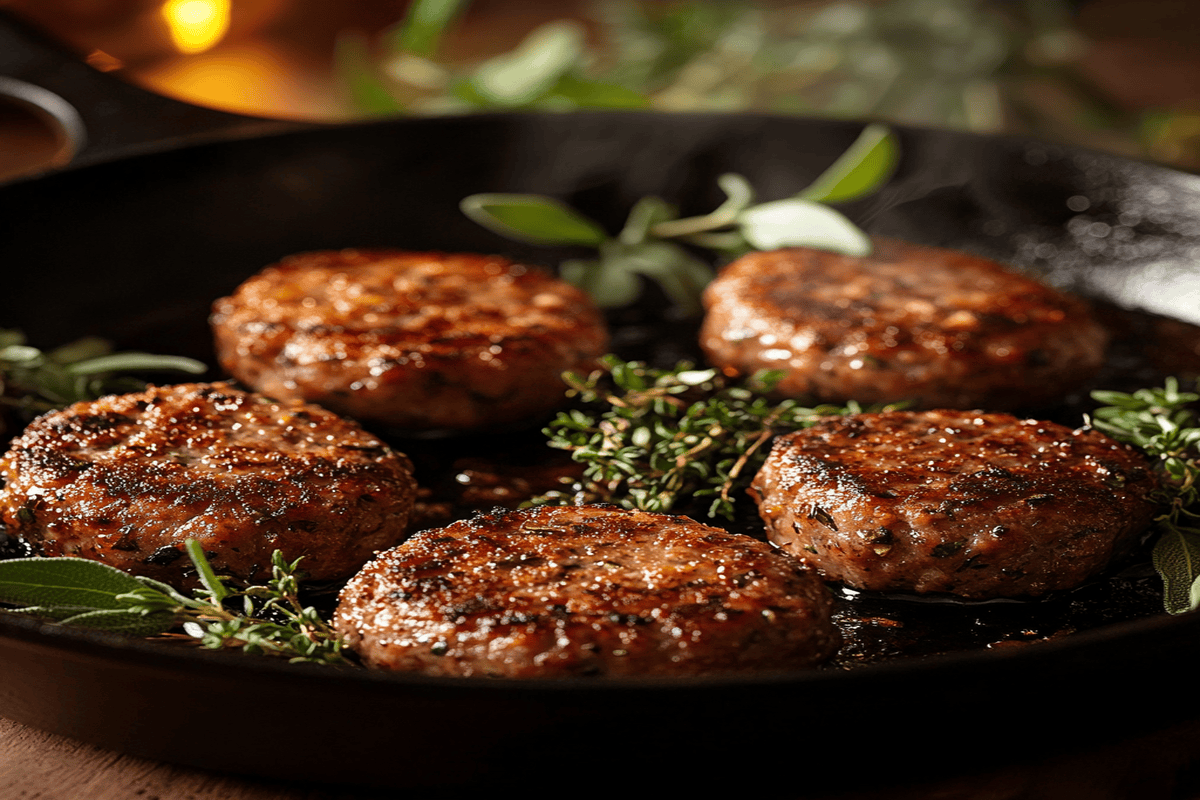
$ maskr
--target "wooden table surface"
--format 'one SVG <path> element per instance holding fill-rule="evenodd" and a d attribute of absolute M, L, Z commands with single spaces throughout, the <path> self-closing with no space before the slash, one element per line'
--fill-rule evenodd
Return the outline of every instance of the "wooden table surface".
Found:
<path fill-rule="evenodd" d="M 381 800 L 400 797 L 410 800 L 447 796 L 418 794 L 399 786 L 391 790 L 297 784 L 241 777 L 171 765 L 125 755 L 34 729 L 0 718 L 0 800 Z M 905 786 L 823 795 L 811 800 L 1200 800 L 1200 721 L 1176 726 L 1138 740 L 1036 763 L 1016 765 L 984 774 Z M 770 792 L 781 800 L 806 796 L 783 789 Z M 546 786 L 531 776 L 531 786 Z M 479 792 L 460 795 L 475 798 Z M 636 774 L 629 776 L 636 786 Z"/>
<path fill-rule="evenodd" d="M 368 800 L 395 796 L 391 793 L 324 786 L 310 786 L 244 778 L 166 764 L 126 755 L 34 729 L 0 718 L 0 800 L 173 800 L 177 798 L 189 800 Z M 416 799 L 414 795 L 405 792 L 404 797 Z"/>

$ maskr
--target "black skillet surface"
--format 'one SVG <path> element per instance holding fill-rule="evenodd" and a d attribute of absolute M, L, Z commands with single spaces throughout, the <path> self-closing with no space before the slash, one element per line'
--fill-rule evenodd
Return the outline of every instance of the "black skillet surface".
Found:
<path fill-rule="evenodd" d="M 873 598 L 843 610 L 863 652 L 845 652 L 835 668 L 731 679 L 564 681 L 446 680 L 305 667 L 57 628 L 16 617 L 0 617 L 0 714 L 23 723 L 146 757 L 250 774 L 443 791 L 512 785 L 539 792 L 718 787 L 755 791 L 784 778 L 797 794 L 870 783 L 918 780 L 1132 738 L 1200 715 L 1200 698 L 1182 691 L 1160 702 L 1159 686 L 1189 686 L 1200 649 L 1200 617 L 1158 615 L 1136 564 L 1132 572 L 1045 607 L 1021 605 L 1039 643 L 987 646 L 1020 639 L 1006 622 L 989 631 L 990 609 L 939 609 L 918 618 L 959 646 L 919 648 L 917 641 L 871 638 L 896 628 L 884 619 L 901 601 Z M 211 358 L 205 320 L 210 301 L 283 254 L 312 249 L 364 246 L 497 252 L 550 264 L 566 253 L 517 246 L 473 225 L 456 210 L 460 197 L 482 191 L 537 192 L 563 198 L 616 230 L 634 200 L 655 193 L 699 214 L 721 201 L 714 179 L 723 172 L 741 172 L 766 200 L 786 196 L 806 184 L 855 138 L 861 124 L 765 116 L 590 113 L 552 116 L 519 114 L 384 122 L 156 149 L 0 187 L 0 325 L 23 328 L 40 347 L 95 333 L 130 347 Z M 1081 293 L 1193 321 L 1200 317 L 1200 179 L 1165 169 L 1051 145 L 938 131 L 899 129 L 904 160 L 885 190 L 844 210 L 871 233 L 968 250 L 1007 260 Z M 619 317 L 622 348 L 668 361 L 689 351 L 690 323 L 635 309 Z M 1130 331 L 1104 379 L 1110 384 L 1158 378 L 1152 348 L 1158 317 L 1120 316 Z M 487 453 L 510 436 L 440 446 Z M 1072 606 L 1102 608 L 1075 618 Z"/>

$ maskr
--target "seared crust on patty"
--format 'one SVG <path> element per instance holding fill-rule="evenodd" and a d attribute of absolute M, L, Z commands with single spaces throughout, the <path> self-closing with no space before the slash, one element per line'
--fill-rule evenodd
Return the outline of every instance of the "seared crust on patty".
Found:
<path fill-rule="evenodd" d="M 342 591 L 334 626 L 370 667 L 441 675 L 517 677 L 675 675 L 802 667 L 817 663 L 835 650 L 838 639 L 830 620 L 831 598 L 822 583 L 793 559 L 762 542 L 683 518 L 600 505 L 498 511 L 421 533 L 367 565 Z"/>
<path fill-rule="evenodd" d="M 496 256 L 388 251 L 345 250 L 294 255 L 248 279 L 231 296 L 215 301 L 211 320 L 221 367 L 247 385 L 274 397 L 305 399 L 368 423 L 382 424 L 399 431 L 462 430 L 533 421 L 565 402 L 564 370 L 590 370 L 594 359 L 606 351 L 608 339 L 602 315 L 582 291 L 540 270 Z"/>
<path fill-rule="evenodd" d="M 706 314 L 700 341 L 712 364 L 744 375 L 766 368 L 785 372 L 778 389 L 783 395 L 839 402 L 885 403 L 911 399 L 920 407 L 1011 409 L 1033 408 L 1056 402 L 1090 378 L 1102 366 L 1108 337 L 1083 302 L 983 258 L 949 250 L 879 239 L 871 256 L 860 258 L 798 247 L 750 254 L 729 265 L 705 291 Z"/>
<path fill-rule="evenodd" d="M 102 561 L 116 568 L 177 584 L 192 568 L 182 546 L 187 539 L 198 540 L 218 572 L 249 581 L 270 577 L 272 551 L 279 548 L 288 560 L 304 556 L 301 566 L 314 579 L 344 579 L 379 551 L 402 541 L 417 489 L 408 459 L 349 421 L 320 408 L 295 401 L 278 402 L 219 383 L 153 387 L 138 393 L 105 397 L 42 416 L 29 425 L 0 462 L 5 484 L 0 491 L 0 517 L 13 533 L 28 540 L 48 556 L 78 556 Z"/>
<path fill-rule="evenodd" d="M 1006 414 L 938 410 L 923 412 L 894 412 L 833 418 L 779 438 L 751 488 L 771 539 L 828 578 L 862 589 L 952 593 L 970 598 L 1034 596 L 1075 586 L 1105 569 L 1132 548 L 1153 518 L 1156 480 L 1142 454 L 1092 429 L 1071 430 L 1055 423 L 1018 419 Z"/>

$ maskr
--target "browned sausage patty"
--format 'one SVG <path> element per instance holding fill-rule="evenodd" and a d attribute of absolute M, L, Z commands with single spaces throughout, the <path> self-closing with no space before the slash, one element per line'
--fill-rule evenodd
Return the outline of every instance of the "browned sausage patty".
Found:
<path fill-rule="evenodd" d="M 304 556 L 301 567 L 317 580 L 349 577 L 376 552 L 402 541 L 416 489 L 408 460 L 359 427 L 320 408 L 296 402 L 277 402 L 218 383 L 168 386 L 76 404 L 36 419 L 14 443 L 0 462 L 5 484 L 0 491 L 0 516 L 13 533 L 28 540 L 48 556 L 69 555 L 95 559 L 127 571 L 175 583 L 192 569 L 182 546 L 187 539 L 199 540 L 217 571 L 249 581 L 269 577 L 271 552 L 279 548 L 289 560 Z"/>
<path fill-rule="evenodd" d="M 212 321 L 220 365 L 245 384 L 273 397 L 305 399 L 368 423 L 379 423 L 400 430 L 464 430 L 532 420 L 561 404 L 566 392 L 560 376 L 565 369 L 587 370 L 608 345 L 603 317 L 584 293 L 542 271 L 498 256 L 346 250 L 303 254 L 286 258 L 243 283 L 232 296 L 216 300 Z"/>
<path fill-rule="evenodd" d="M 939 410 L 869 414 L 827 419 L 811 428 L 779 437 L 751 488 L 771 539 L 829 578 L 863 589 L 953 593 L 970 598 L 1034 596 L 1079 585 L 1128 552 L 1151 521 L 1155 507 L 1149 496 L 1157 483 L 1142 454 L 1091 429 L 1072 430 L 1060 425 L 999 414 Z"/>
<path fill-rule="evenodd" d="M 514 677 L 672 675 L 804 667 L 830 656 L 839 640 L 830 621 L 831 599 L 823 584 L 794 559 L 764 543 L 680 517 L 601 506 L 579 506 L 493 512 L 443 528 L 424 531 L 370 563 L 342 591 L 334 625 L 370 667 L 441 675 Z"/>
<path fill-rule="evenodd" d="M 703 294 L 707 311 L 700 342 L 713 364 L 745 375 L 764 368 L 786 373 L 778 389 L 785 395 L 840 402 L 852 399 L 867 403 L 913 400 L 921 407 L 1013 409 L 1035 407 L 1059 400 L 1094 374 L 1104 359 L 1107 337 L 1083 302 L 1015 273 L 990 260 L 954 251 L 878 239 L 872 256 L 860 258 L 801 248 L 749 254 L 728 266 Z"/>

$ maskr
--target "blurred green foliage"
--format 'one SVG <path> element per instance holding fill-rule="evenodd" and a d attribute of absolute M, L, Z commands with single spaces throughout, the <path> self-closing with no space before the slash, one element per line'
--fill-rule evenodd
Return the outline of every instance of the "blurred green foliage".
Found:
<path fill-rule="evenodd" d="M 1062 0 L 914 0 L 807 2 L 704 0 L 602 0 L 568 8 L 572 15 L 549 20 L 499 54 L 447 58 L 443 41 L 472 20 L 469 0 L 415 0 L 404 19 L 377 41 L 348 33 L 338 45 L 337 66 L 352 99 L 363 114 L 437 114 L 506 109 L 650 108 L 660 110 L 755 110 L 884 121 L 990 132 L 1018 133 L 1184 164 L 1200 157 L 1200 114 L 1176 111 L 1141 114 L 1119 110 L 1081 76 L 1079 63 L 1088 43 L 1075 29 L 1069 3 Z"/>

